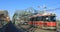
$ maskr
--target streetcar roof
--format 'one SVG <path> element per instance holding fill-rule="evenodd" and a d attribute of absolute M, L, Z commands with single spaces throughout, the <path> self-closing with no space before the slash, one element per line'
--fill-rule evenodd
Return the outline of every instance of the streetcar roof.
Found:
<path fill-rule="evenodd" d="M 37 14 L 29 17 L 31 18 L 32 17 L 43 16 L 56 16 L 56 15 L 51 13 L 48 13 L 44 14 Z"/>

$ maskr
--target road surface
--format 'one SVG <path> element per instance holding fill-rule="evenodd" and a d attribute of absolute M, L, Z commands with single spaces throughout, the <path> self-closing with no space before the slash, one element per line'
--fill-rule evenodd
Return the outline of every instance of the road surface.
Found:
<path fill-rule="evenodd" d="M 60 32 L 60 29 L 57 29 L 57 32 Z"/>
<path fill-rule="evenodd" d="M 33 32 L 57 32 L 54 30 L 47 30 L 41 29 L 37 29 Z"/>
<path fill-rule="evenodd" d="M 30 28 L 32 29 L 26 31 L 31 32 L 56 32 L 56 30 L 47 30 L 35 28 Z"/>

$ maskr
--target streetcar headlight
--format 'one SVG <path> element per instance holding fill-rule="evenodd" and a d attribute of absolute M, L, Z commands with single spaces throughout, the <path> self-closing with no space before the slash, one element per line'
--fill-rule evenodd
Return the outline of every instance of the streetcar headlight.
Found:
<path fill-rule="evenodd" d="M 45 19 L 48 20 L 48 18 Z"/>

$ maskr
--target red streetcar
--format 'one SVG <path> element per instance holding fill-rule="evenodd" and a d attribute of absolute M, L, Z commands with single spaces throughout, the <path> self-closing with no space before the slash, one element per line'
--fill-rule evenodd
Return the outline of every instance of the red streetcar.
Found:
<path fill-rule="evenodd" d="M 37 14 L 30 17 L 29 16 L 29 20 L 28 24 L 34 26 L 35 27 L 39 27 L 43 29 L 56 29 L 56 15 L 51 13 L 45 13 L 43 14 Z"/>

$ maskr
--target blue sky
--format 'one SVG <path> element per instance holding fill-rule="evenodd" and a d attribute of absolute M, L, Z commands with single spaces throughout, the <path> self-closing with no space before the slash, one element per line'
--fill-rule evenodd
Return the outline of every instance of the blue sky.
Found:
<path fill-rule="evenodd" d="M 46 7 L 51 9 L 52 8 L 59 8 L 60 6 L 60 0 L 0 0 L 0 10 L 8 10 L 10 17 L 12 18 L 13 15 L 16 10 L 18 10 L 25 9 L 29 7 L 33 7 L 33 8 L 38 10 L 38 6 L 41 6 L 41 9 L 45 4 Z M 55 12 L 57 16 L 58 20 L 60 17 L 59 12 L 60 14 L 60 9 L 58 10 L 53 11 L 51 12 Z M 39 8 L 39 10 L 40 10 L 40 9 Z"/>

